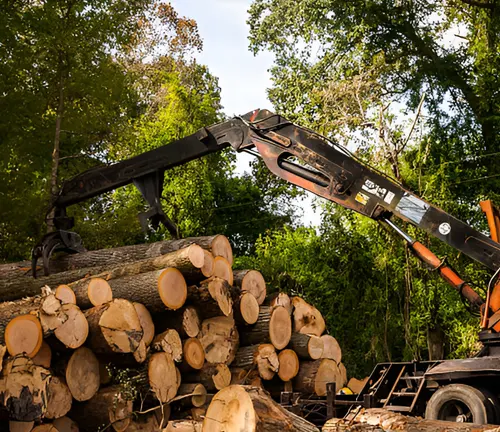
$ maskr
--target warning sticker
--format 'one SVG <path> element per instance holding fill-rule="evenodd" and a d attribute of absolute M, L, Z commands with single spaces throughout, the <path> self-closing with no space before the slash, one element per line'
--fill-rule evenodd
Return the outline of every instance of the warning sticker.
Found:
<path fill-rule="evenodd" d="M 368 203 L 369 199 L 370 198 L 366 195 L 360 192 L 356 195 L 355 200 L 363 205 L 365 205 Z"/>
<path fill-rule="evenodd" d="M 395 195 L 393 192 L 389 191 L 385 197 L 384 200 L 387 204 L 391 204 L 393 199 Z"/>
<path fill-rule="evenodd" d="M 365 182 L 363 186 L 362 185 L 362 189 L 371 194 L 380 197 L 378 198 L 383 198 L 386 194 L 387 193 L 387 189 L 381 187 L 375 183 L 370 180 L 365 180 Z"/>
<path fill-rule="evenodd" d="M 405 193 L 399 202 L 396 208 L 396 211 L 400 212 L 402 216 L 417 224 L 419 224 L 424 216 L 429 207 L 429 205 L 423 201 L 408 193 Z"/>

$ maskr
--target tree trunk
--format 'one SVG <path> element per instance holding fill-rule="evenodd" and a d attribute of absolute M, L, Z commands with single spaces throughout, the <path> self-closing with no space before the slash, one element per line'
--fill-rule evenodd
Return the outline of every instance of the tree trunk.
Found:
<path fill-rule="evenodd" d="M 241 336 L 241 345 L 252 345 L 262 343 L 271 343 L 279 350 L 284 349 L 288 344 L 291 338 L 292 328 L 290 316 L 284 307 L 277 307 L 273 309 L 267 306 L 261 306 L 257 323 L 255 325 L 240 328 Z"/>
<path fill-rule="evenodd" d="M 322 356 L 324 348 L 323 340 L 319 336 L 310 335 L 299 333 L 293 333 L 290 340 L 289 347 L 294 350 L 299 357 L 303 359 L 310 360 L 316 360 L 323 357 Z"/>
<path fill-rule="evenodd" d="M 78 401 L 86 401 L 92 398 L 98 390 L 100 385 L 100 365 L 98 360 L 92 351 L 86 347 L 81 347 L 74 351 L 69 360 L 66 366 L 65 373 L 66 383 L 74 399 Z"/>
<path fill-rule="evenodd" d="M 243 292 L 249 292 L 254 295 L 257 300 L 259 305 L 262 305 L 266 297 L 267 290 L 265 281 L 261 273 L 255 270 L 239 270 L 233 272 L 234 280 L 233 284 L 238 287 L 240 287 Z"/>
<path fill-rule="evenodd" d="M 212 277 L 200 283 L 199 286 L 192 286 L 188 287 L 187 296 L 188 301 L 198 307 L 201 313 L 205 318 L 209 318 L 222 315 L 227 316 L 231 314 L 233 305 L 230 287 L 227 281 L 218 277 Z"/>
<path fill-rule="evenodd" d="M 313 306 L 307 303 L 306 301 L 299 297 L 293 297 L 292 301 L 294 309 L 293 315 L 294 325 L 294 331 L 299 333 L 310 334 L 321 336 L 324 332 L 326 328 L 325 322 L 320 312 Z"/>
<path fill-rule="evenodd" d="M 226 388 L 215 395 L 208 409 L 203 426 L 203 432 L 218 432 L 222 430 L 237 430 L 241 432 L 274 432 L 279 431 L 302 432 L 319 432 L 318 428 L 304 419 L 286 410 L 272 400 L 268 393 L 261 389 L 254 387 L 234 385 Z"/>
<path fill-rule="evenodd" d="M 130 424 L 132 413 L 132 400 L 127 400 L 127 396 L 121 391 L 120 386 L 112 386 L 99 390 L 91 399 L 84 403 L 74 404 L 70 416 L 78 423 L 81 432 L 94 432 L 110 425 L 116 432 L 124 432 Z"/>
<path fill-rule="evenodd" d="M 84 311 L 89 324 L 89 335 L 88 339 L 89 345 L 95 353 L 105 354 L 120 353 L 134 353 L 138 348 L 143 336 L 143 332 L 139 318 L 133 304 L 130 301 L 122 299 L 115 299 L 110 303 Z"/>
<path fill-rule="evenodd" d="M 229 365 L 234 359 L 239 343 L 239 335 L 234 320 L 230 317 L 215 317 L 203 321 L 200 333 L 198 337 L 205 351 L 205 358 L 208 363 L 222 363 Z"/>
<path fill-rule="evenodd" d="M 10 420 L 22 422 L 29 422 L 40 419 L 45 415 L 47 409 L 48 389 L 51 377 L 50 371 L 34 364 L 31 359 L 23 355 L 18 355 L 8 359 L 5 365 L 2 378 L 0 380 L 0 403 L 8 410 Z"/>
<path fill-rule="evenodd" d="M 337 364 L 332 360 L 326 359 L 307 362 L 301 362 L 299 372 L 293 381 L 294 389 L 305 394 L 315 394 L 318 396 L 325 396 L 327 392 L 326 389 L 326 384 L 332 382 L 337 383 L 340 379 L 340 373 Z"/>
<path fill-rule="evenodd" d="M 231 366 L 248 370 L 251 369 L 256 368 L 261 378 L 265 380 L 271 380 L 279 369 L 279 363 L 278 356 L 276 353 L 275 347 L 271 344 L 261 344 L 241 348 L 237 351 L 235 359 Z"/>
<path fill-rule="evenodd" d="M 321 358 L 326 358 L 334 360 L 338 365 L 342 359 L 342 351 L 340 346 L 337 341 L 333 336 L 329 335 L 322 335 L 321 338 L 323 342 L 324 346 L 323 354 L 322 354 Z"/>
<path fill-rule="evenodd" d="M 167 240 L 154 243 L 126 246 L 116 248 L 104 249 L 76 254 L 66 255 L 50 261 L 50 272 L 61 272 L 70 270 L 100 266 L 117 266 L 127 263 L 144 259 L 153 258 L 186 248 L 192 244 L 196 244 L 209 251 L 215 256 L 223 256 L 232 264 L 233 260 L 232 255 L 232 249 L 226 237 L 222 235 L 204 237 L 195 237 L 176 240 Z"/>
<path fill-rule="evenodd" d="M 231 381 L 231 372 L 227 365 L 223 364 L 213 364 L 205 363 L 201 369 L 193 372 L 184 374 L 183 378 L 186 383 L 202 383 L 208 392 L 216 392 L 230 385 Z"/>
<path fill-rule="evenodd" d="M 279 363 L 278 376 L 282 381 L 287 382 L 293 379 L 298 373 L 300 364 L 299 363 L 299 359 L 297 355 L 293 350 L 289 349 L 285 349 L 279 353 L 278 358 Z"/>
<path fill-rule="evenodd" d="M 149 311 L 153 314 L 163 312 L 167 309 L 176 310 L 183 306 L 187 297 L 187 285 L 185 279 L 180 271 L 174 268 L 169 268 L 165 269 L 116 279 L 108 280 L 115 298 L 125 298 L 131 301 L 138 302 L 146 306 Z"/>

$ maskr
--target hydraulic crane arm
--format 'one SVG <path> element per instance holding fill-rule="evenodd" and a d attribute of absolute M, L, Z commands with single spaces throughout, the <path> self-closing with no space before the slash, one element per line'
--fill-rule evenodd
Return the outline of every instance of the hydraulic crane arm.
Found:
<path fill-rule="evenodd" d="M 277 115 L 265 110 L 255 110 L 243 116 L 204 128 L 192 135 L 130 159 L 110 165 L 89 170 L 65 182 L 52 205 L 55 212 L 55 225 L 60 231 L 50 234 L 34 251 L 33 259 L 44 256 L 44 265 L 46 272 L 48 258 L 54 249 L 82 250 L 78 236 L 67 231 L 74 223 L 66 214 L 66 207 L 133 182 L 139 189 L 151 207 L 142 217 L 142 223 L 149 219 L 155 225 L 163 221 L 172 233 L 176 234 L 175 226 L 165 217 L 160 204 L 164 171 L 168 169 L 231 146 L 235 151 L 250 151 L 261 157 L 272 172 L 283 179 L 336 203 L 373 219 L 382 221 L 399 218 L 420 228 L 495 271 L 500 267 L 500 245 L 473 228 L 413 194 L 391 179 L 365 164 L 343 147 L 308 129 L 296 125 Z"/>

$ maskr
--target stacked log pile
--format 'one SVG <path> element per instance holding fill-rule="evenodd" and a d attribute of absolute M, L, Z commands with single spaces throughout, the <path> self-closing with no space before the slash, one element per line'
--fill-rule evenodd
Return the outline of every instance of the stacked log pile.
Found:
<path fill-rule="evenodd" d="M 239 430 L 240 419 L 248 419 L 250 430 L 269 431 L 282 427 L 291 431 L 317 431 L 314 426 L 281 408 L 269 395 L 278 400 L 281 390 L 298 391 L 310 396 L 325 396 L 327 382 L 335 382 L 338 389 L 345 386 L 347 380 L 340 347 L 334 337 L 325 334 L 325 321 L 317 309 L 300 298 L 278 293 L 267 296 L 265 280 L 257 270 L 232 270 L 233 255 L 227 237 L 217 235 L 108 249 L 65 256 L 50 262 L 51 275 L 33 279 L 24 263 L 0 265 L 0 298 L 10 300 L 0 304 L 0 414 L 13 431 L 86 431 L 111 430 L 120 431 L 212 431 L 224 424 L 224 431 Z"/>

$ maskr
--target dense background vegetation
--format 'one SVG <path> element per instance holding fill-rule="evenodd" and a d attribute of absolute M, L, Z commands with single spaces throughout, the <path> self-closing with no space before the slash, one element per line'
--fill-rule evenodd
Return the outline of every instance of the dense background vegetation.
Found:
<path fill-rule="evenodd" d="M 249 10 L 250 50 L 270 50 L 276 55 L 269 96 L 277 112 L 337 140 L 429 201 L 484 231 L 487 227 L 478 207 L 479 199 L 497 199 L 499 180 L 500 36 L 500 7 L 495 0 L 406 1 L 402 0 L 255 0 Z M 204 46 L 195 21 L 178 15 L 170 5 L 149 0 L 70 0 L 14 1 L 4 2 L 0 20 L 0 261 L 26 259 L 33 244 L 48 229 L 43 223 L 48 203 L 61 181 L 89 167 L 126 158 L 164 144 L 224 118 L 217 79 L 191 55 Z M 240 266 L 252 265 L 264 272 L 271 288 L 299 294 L 319 305 L 332 331 L 344 348 L 348 371 L 365 375 L 376 361 L 427 358 L 429 337 L 450 357 L 471 355 L 477 348 L 478 319 L 470 316 L 457 293 L 422 267 L 401 243 L 372 221 L 322 202 L 323 222 L 316 229 L 299 226 L 297 201 L 290 200 L 301 192 L 272 178 L 260 164 L 254 164 L 252 175 L 234 175 L 234 155 L 227 153 L 196 161 L 167 173 L 163 194 L 165 210 L 186 236 L 221 232 L 232 238 Z M 145 206 L 134 188 L 124 188 L 72 210 L 79 221 L 78 229 L 90 249 L 145 241 L 136 216 Z M 412 234 L 450 262 L 481 291 L 489 277 L 486 271 L 441 243 L 405 227 Z M 148 241 L 169 236 L 163 231 L 146 236 Z"/>

